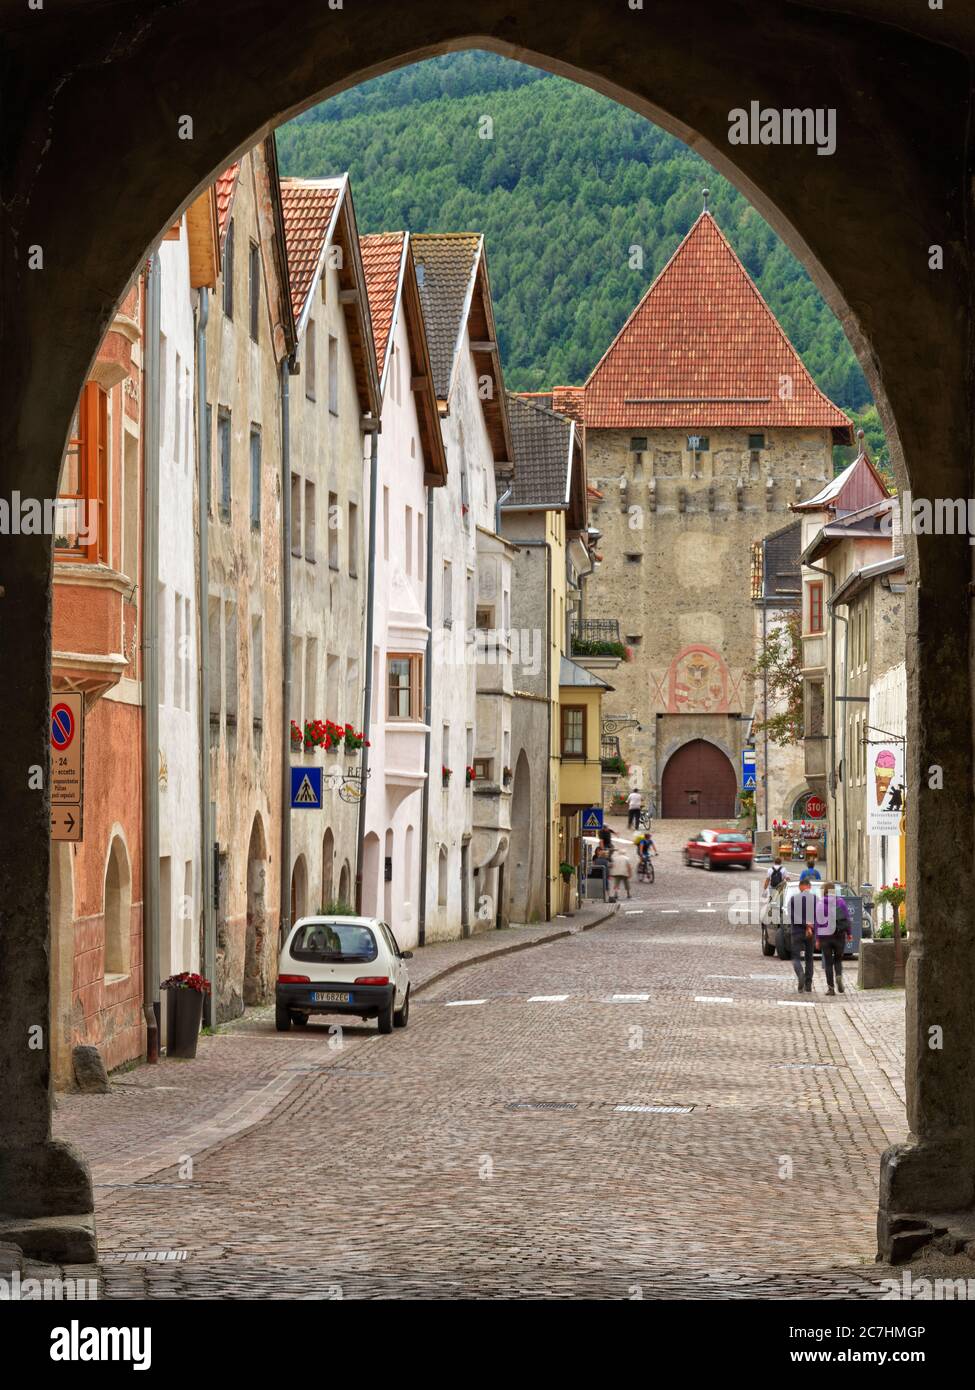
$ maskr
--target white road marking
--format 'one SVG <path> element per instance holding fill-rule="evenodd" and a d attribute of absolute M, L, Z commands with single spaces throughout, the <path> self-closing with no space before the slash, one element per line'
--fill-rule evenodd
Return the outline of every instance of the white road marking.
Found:
<path fill-rule="evenodd" d="M 684 1114 L 691 1113 L 691 1107 L 681 1106 L 655 1105 L 621 1104 L 614 1107 L 616 1113 L 645 1113 L 668 1114 Z"/>
<path fill-rule="evenodd" d="M 643 909 L 638 909 L 634 910 L 626 910 L 624 915 L 643 915 L 644 911 Z"/>
<path fill-rule="evenodd" d="M 757 977 L 751 976 L 745 976 L 722 974 L 708 974 L 705 978 L 721 979 L 741 981 Z"/>
<path fill-rule="evenodd" d="M 815 1007 L 815 1003 L 811 1001 L 785 1000 L 774 1001 L 777 1005 L 793 1007 Z"/>
<path fill-rule="evenodd" d="M 566 994 L 560 994 L 558 995 L 542 995 L 529 997 L 528 1002 L 564 1002 L 570 997 Z"/>
<path fill-rule="evenodd" d="M 695 1002 L 710 1003 L 733 1004 L 734 1000 L 730 997 L 695 996 Z"/>
<path fill-rule="evenodd" d="M 446 1007 L 454 1007 L 485 1004 L 488 1000 L 483 999 L 474 999 L 447 1001 Z"/>
<path fill-rule="evenodd" d="M 695 910 L 699 913 L 711 914 L 715 914 L 717 910 L 712 908 L 699 908 Z"/>
<path fill-rule="evenodd" d="M 662 915 L 679 915 L 679 909 L 661 909 L 660 911 Z"/>
<path fill-rule="evenodd" d="M 611 1002 L 645 1002 L 649 1000 L 650 995 L 642 992 L 637 994 L 616 994 L 612 996 Z"/>

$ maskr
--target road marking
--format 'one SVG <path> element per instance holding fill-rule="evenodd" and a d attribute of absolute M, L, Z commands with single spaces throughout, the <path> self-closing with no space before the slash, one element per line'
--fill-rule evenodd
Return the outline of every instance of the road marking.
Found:
<path fill-rule="evenodd" d="M 661 1105 L 621 1104 L 614 1107 L 614 1111 L 618 1113 L 642 1113 L 665 1114 L 692 1114 L 693 1106 Z"/>
<path fill-rule="evenodd" d="M 743 976 L 723 974 L 709 974 L 704 978 L 722 979 L 739 981 L 743 981 L 755 977 L 749 976 Z"/>
<path fill-rule="evenodd" d="M 717 910 L 712 908 L 699 908 L 695 910 L 699 913 L 712 914 L 716 913 Z"/>
<path fill-rule="evenodd" d="M 767 974 L 751 974 L 747 977 L 751 980 L 770 981 L 780 982 L 786 977 L 783 975 L 765 973 Z"/>
<path fill-rule="evenodd" d="M 778 1005 L 792 1007 L 815 1007 L 815 1003 L 811 1001 L 785 1000 L 773 1001 Z"/>
<path fill-rule="evenodd" d="M 446 1007 L 454 1007 L 485 1004 L 488 1000 L 483 999 L 475 999 L 448 1001 Z"/>
<path fill-rule="evenodd" d="M 566 994 L 560 994 L 558 995 L 542 995 L 529 997 L 528 1002 L 563 1002 L 570 997 Z"/>
<path fill-rule="evenodd" d="M 639 909 L 635 910 L 626 910 L 624 915 L 643 915 L 644 911 L 643 909 Z"/>
<path fill-rule="evenodd" d="M 635 994 L 616 994 L 611 997 L 611 1002 L 644 1002 L 648 1001 L 650 997 L 648 993 L 639 993 Z"/>
<path fill-rule="evenodd" d="M 675 915 L 679 914 L 679 909 L 661 909 L 660 911 L 662 915 Z"/>
<path fill-rule="evenodd" d="M 695 1002 L 710 1003 L 733 1004 L 734 1000 L 730 997 L 699 996 L 695 996 Z"/>

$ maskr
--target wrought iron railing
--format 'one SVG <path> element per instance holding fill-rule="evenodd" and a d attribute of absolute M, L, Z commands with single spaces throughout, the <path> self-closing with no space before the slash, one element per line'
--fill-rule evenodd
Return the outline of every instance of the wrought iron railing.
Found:
<path fill-rule="evenodd" d="M 612 618 L 589 618 L 576 621 L 573 625 L 572 632 L 573 643 L 603 642 L 620 643 L 619 620 Z"/>

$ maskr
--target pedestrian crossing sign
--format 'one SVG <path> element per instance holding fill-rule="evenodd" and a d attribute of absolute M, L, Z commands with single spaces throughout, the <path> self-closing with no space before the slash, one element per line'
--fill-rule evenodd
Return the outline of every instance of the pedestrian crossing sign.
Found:
<path fill-rule="evenodd" d="M 319 767 L 291 767 L 291 809 L 322 809 L 323 768 Z"/>
<path fill-rule="evenodd" d="M 750 748 L 742 749 L 741 759 L 742 763 L 742 788 L 747 791 L 755 789 L 757 784 L 755 750 Z"/>
<path fill-rule="evenodd" d="M 600 831 L 603 827 L 603 809 L 600 807 L 586 807 L 582 814 L 582 827 L 583 831 Z"/>

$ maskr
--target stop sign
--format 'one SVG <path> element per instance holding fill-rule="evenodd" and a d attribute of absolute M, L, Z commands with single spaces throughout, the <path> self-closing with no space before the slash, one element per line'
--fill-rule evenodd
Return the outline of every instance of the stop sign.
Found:
<path fill-rule="evenodd" d="M 824 817 L 826 813 L 826 806 L 823 800 L 819 797 L 815 795 L 811 795 L 808 799 L 806 805 L 806 814 L 812 819 L 820 819 Z"/>

